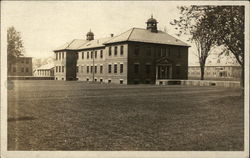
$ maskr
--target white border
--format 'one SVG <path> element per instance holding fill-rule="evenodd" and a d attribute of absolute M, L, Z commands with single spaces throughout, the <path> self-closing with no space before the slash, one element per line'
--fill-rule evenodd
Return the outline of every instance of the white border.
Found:
<path fill-rule="evenodd" d="M 225 152 L 217 151 L 156 151 L 151 152 L 151 151 L 98 151 L 97 152 L 91 151 L 7 151 L 7 90 L 5 85 L 7 78 L 7 54 L 6 56 L 7 44 L 6 38 L 7 36 L 6 29 L 4 25 L 1 20 L 1 87 L 1 126 L 1 157 L 4 158 L 17 158 L 15 157 L 24 158 L 29 157 L 33 158 L 37 157 L 42 158 L 59 158 L 57 157 L 65 158 L 74 157 L 78 158 L 83 157 L 108 157 L 110 158 L 115 157 L 126 158 L 124 157 L 149 158 L 153 157 L 160 158 L 165 157 L 178 158 L 182 157 L 189 158 L 213 158 L 217 157 L 221 158 L 223 157 L 238 158 L 245 158 L 249 157 L 249 2 L 247 1 L 190 1 L 169 1 L 169 3 L 173 3 L 181 5 L 244 5 L 245 7 L 245 64 L 245 128 L 245 147 L 244 151 L 227 151 Z M 5 2 L 1 2 L 1 4 Z"/>

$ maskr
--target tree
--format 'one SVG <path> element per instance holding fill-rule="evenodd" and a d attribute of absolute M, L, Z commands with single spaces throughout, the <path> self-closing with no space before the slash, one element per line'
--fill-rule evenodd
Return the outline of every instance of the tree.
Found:
<path fill-rule="evenodd" d="M 18 57 L 23 56 L 24 51 L 23 42 L 21 38 L 20 32 L 17 32 L 13 26 L 11 27 L 9 27 L 7 31 L 7 55 L 8 65 L 8 69 L 11 70 L 13 64 L 15 64 L 18 59 Z"/>
<path fill-rule="evenodd" d="M 178 36 L 183 35 L 188 35 L 189 37 L 189 41 L 193 42 L 196 46 L 197 50 L 197 56 L 199 60 L 201 75 L 201 80 L 204 80 L 204 71 L 207 57 L 210 55 L 210 51 L 214 45 L 213 39 L 211 35 L 210 34 L 211 28 L 210 30 L 211 20 L 212 19 L 206 18 L 206 6 L 193 6 L 187 7 L 181 6 L 183 7 L 178 7 L 180 10 L 181 15 L 177 21 L 176 19 L 170 24 L 178 26 L 175 28 L 179 31 Z"/>
<path fill-rule="evenodd" d="M 230 54 L 231 52 L 241 66 L 242 71 L 241 74 L 241 85 L 243 89 L 244 87 L 244 33 L 245 35 L 244 24 L 245 26 L 244 19 L 245 15 L 244 10 L 244 6 L 212 6 L 208 8 L 209 11 L 205 14 L 207 14 L 207 18 L 212 19 L 213 19 L 213 24 L 211 28 L 212 29 L 211 33 L 216 44 L 225 46 L 226 50 L 221 53 L 227 53 L 228 55 L 228 49 Z"/>

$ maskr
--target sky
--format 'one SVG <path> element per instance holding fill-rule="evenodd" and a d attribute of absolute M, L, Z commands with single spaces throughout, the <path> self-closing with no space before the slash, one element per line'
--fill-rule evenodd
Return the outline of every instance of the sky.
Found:
<path fill-rule="evenodd" d="M 21 33 L 25 49 L 25 56 L 30 56 L 36 58 L 44 58 L 53 56 L 53 50 L 67 42 L 69 42 L 74 39 L 86 39 L 86 34 L 90 29 L 94 33 L 96 38 L 108 37 L 111 33 L 117 35 L 128 30 L 133 27 L 146 28 L 145 22 L 149 19 L 151 15 L 158 21 L 158 29 L 163 30 L 165 28 L 170 35 L 174 35 L 177 33 L 173 26 L 169 23 L 180 16 L 179 11 L 177 8 L 176 2 L 172 1 L 145 1 L 141 2 L 129 1 L 96 1 L 92 2 L 88 1 L 37 1 L 39 2 L 31 1 L 3 1 L 1 6 L 3 27 L 6 32 L 8 27 L 13 26 Z M 187 42 L 185 38 L 177 37 L 181 40 L 191 45 L 192 46 L 189 50 L 189 64 L 197 63 L 197 58 L 194 54 L 195 50 L 194 46 L 191 43 Z"/>

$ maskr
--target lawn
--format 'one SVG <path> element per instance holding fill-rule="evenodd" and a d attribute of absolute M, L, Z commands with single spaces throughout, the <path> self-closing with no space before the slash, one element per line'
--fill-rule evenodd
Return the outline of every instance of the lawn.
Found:
<path fill-rule="evenodd" d="M 14 81 L 14 89 L 8 91 L 8 150 L 72 150 L 93 151 L 114 150 L 119 151 L 123 150 L 136 151 L 178 151 L 182 150 L 207 151 L 234 151 L 243 150 L 244 138 L 244 106 L 243 99 L 239 97 L 240 89 L 232 89 L 213 87 L 164 86 L 146 85 L 125 85 L 103 84 L 90 84 L 85 82 L 75 81 Z"/>

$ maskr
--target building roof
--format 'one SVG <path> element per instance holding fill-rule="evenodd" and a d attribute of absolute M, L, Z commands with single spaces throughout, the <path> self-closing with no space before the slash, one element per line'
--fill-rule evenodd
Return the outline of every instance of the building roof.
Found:
<path fill-rule="evenodd" d="M 37 68 L 36 70 L 48 70 L 54 68 L 54 64 L 45 64 L 47 65 L 43 65 Z"/>
<path fill-rule="evenodd" d="M 63 45 L 55 49 L 54 51 L 67 50 L 76 50 L 82 45 L 90 41 L 87 40 L 79 39 L 75 39 L 70 42 L 66 43 Z"/>
<path fill-rule="evenodd" d="M 165 44 L 172 45 L 185 46 L 189 46 L 189 45 L 170 35 L 169 34 L 162 31 L 159 31 L 156 33 L 149 30 L 144 29 L 140 28 L 133 28 L 117 36 L 112 38 L 112 39 L 105 43 L 103 44 L 107 44 L 121 42 L 127 41 L 142 42 L 150 43 Z"/>
<path fill-rule="evenodd" d="M 79 47 L 77 48 L 80 49 L 87 49 L 100 47 L 104 47 L 105 46 L 104 43 L 110 40 L 112 37 L 108 37 L 106 38 L 102 38 L 89 41 L 86 43 L 85 43 Z"/>

